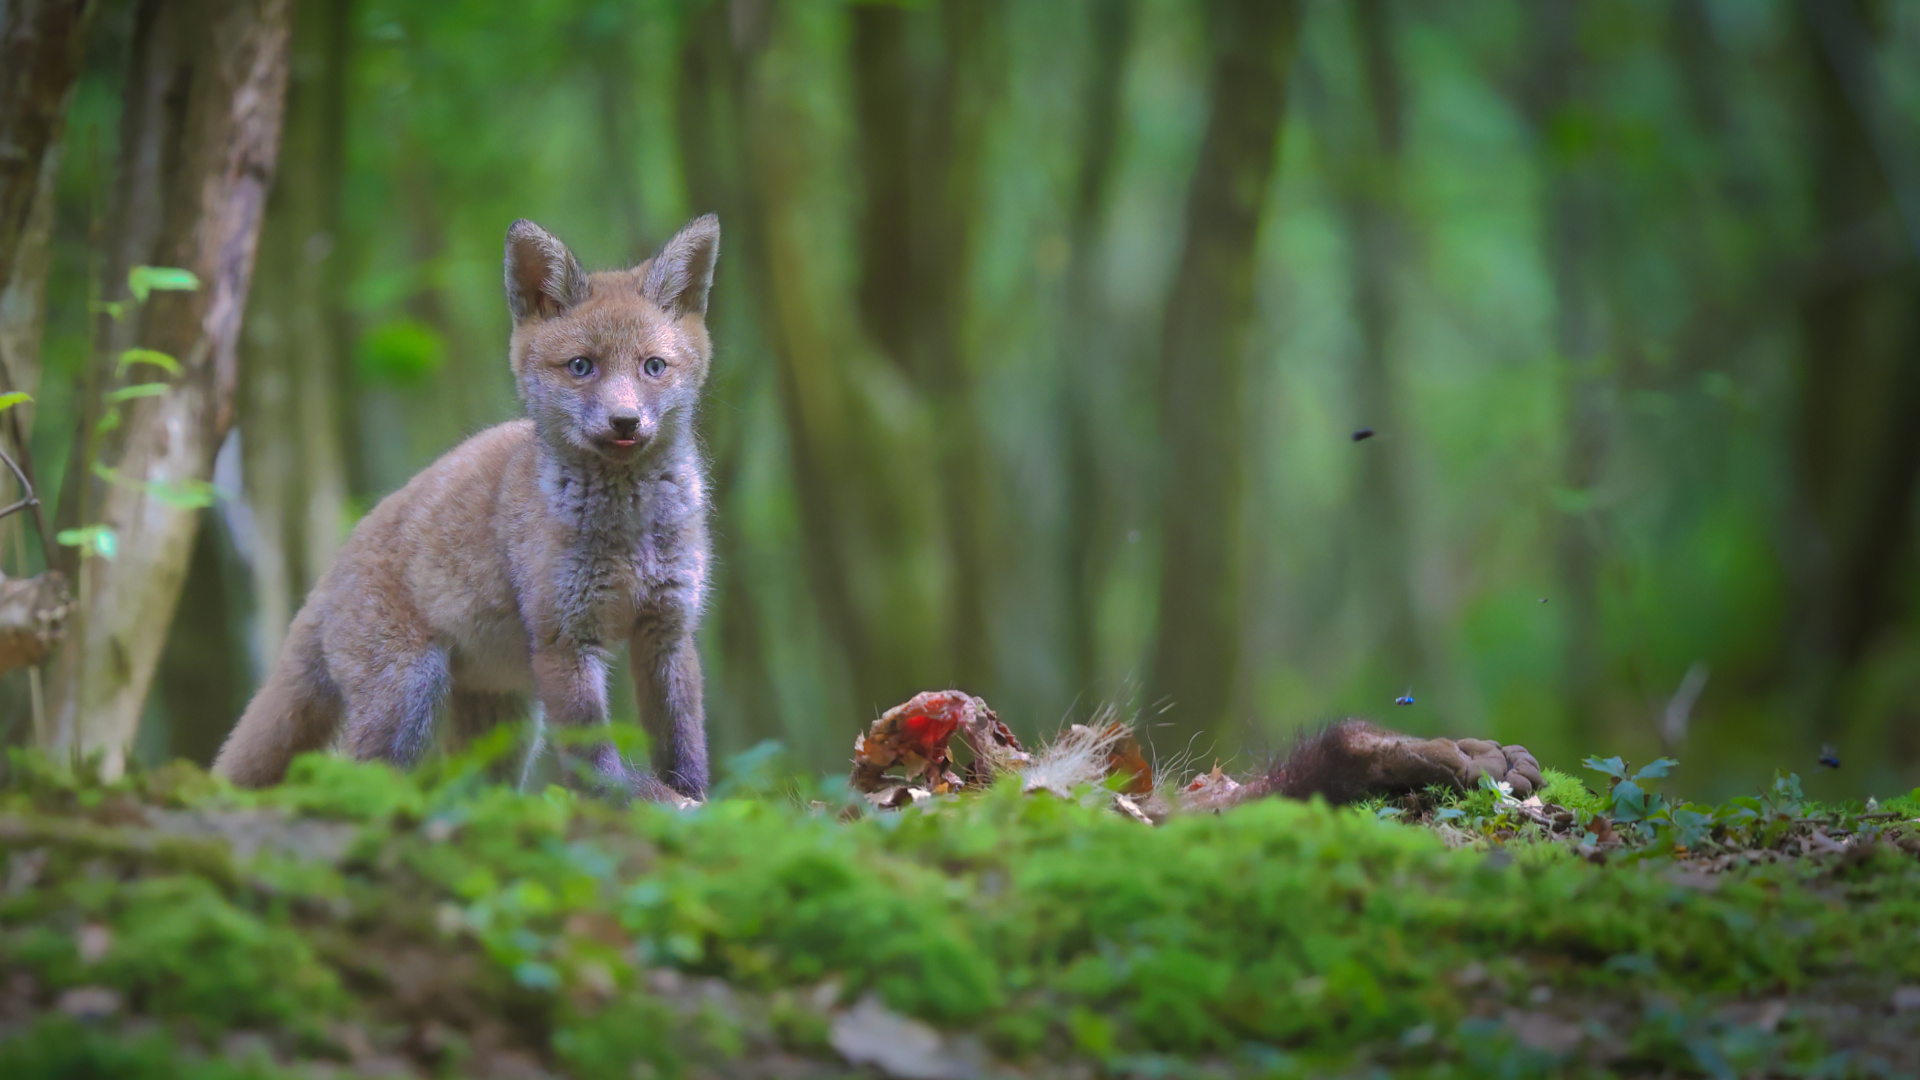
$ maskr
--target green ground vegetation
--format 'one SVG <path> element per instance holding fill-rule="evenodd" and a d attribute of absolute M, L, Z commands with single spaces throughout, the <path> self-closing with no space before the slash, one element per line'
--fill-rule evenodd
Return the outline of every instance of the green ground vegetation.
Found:
<path fill-rule="evenodd" d="M 229 1077 L 329 1072 L 426 1076 L 1191 1075 L 1908 1075 L 1920 1058 L 1920 793 L 1869 805 L 1811 805 L 1785 776 L 1764 796 L 1709 808 L 1667 803 L 1613 762 L 1596 762 L 1595 786 L 1554 773 L 1541 809 L 1492 789 L 1339 808 L 1271 800 L 1146 826 L 1096 805 L 1021 793 L 1017 784 L 883 814 L 814 785 L 744 781 L 693 812 L 614 804 L 555 786 L 528 794 L 490 780 L 484 754 L 446 760 L 409 775 L 323 756 L 303 757 L 285 786 L 242 794 L 181 763 L 106 785 L 19 755 L 0 797 L 0 1076 Z"/>

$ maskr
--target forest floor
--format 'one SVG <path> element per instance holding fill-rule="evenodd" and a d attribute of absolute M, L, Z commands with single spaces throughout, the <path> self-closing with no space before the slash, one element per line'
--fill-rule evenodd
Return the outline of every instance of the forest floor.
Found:
<path fill-rule="evenodd" d="M 1342 808 L 1269 799 L 1149 825 L 1111 811 L 1109 791 L 1069 799 L 1023 793 L 1015 781 L 886 813 L 747 783 L 693 811 L 613 804 L 558 788 L 528 795 L 488 781 L 486 761 L 453 757 L 407 775 L 327 757 L 304 757 L 281 788 L 236 793 L 183 763 L 106 785 L 16 755 L 0 804 L 0 1077 L 230 1078 L 329 1075 L 601 1078 L 887 1076 L 921 1080 L 997 1076 L 1915 1076 L 1920 1062 L 1920 792 L 1866 806 L 1811 806 L 1788 776 L 1762 796 L 1712 808 L 1669 804 L 1649 793 L 1659 772 L 1598 761 L 1595 787 L 1551 771 L 1545 799 L 1520 803 L 1493 787 Z"/>

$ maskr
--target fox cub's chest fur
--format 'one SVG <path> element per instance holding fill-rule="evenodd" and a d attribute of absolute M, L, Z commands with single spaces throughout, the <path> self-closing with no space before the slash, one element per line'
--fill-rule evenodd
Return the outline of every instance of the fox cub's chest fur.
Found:
<path fill-rule="evenodd" d="M 506 238 L 506 291 L 514 322 L 509 357 L 527 419 L 498 426 L 463 443 L 376 507 L 359 525 L 290 628 L 283 655 L 222 750 L 215 769 L 237 782 L 256 786 L 280 780 L 293 754 L 325 746 L 343 725 L 353 755 L 409 764 L 426 751 L 441 716 L 458 737 L 526 712 L 521 696 L 530 691 L 549 724 L 581 726 L 606 721 L 608 656 L 625 643 L 642 722 L 652 734 L 658 776 L 631 768 L 608 743 L 585 752 L 608 783 L 650 797 L 701 796 L 707 781 L 701 675 L 694 640 L 708 581 L 706 485 L 693 425 L 712 350 L 703 319 L 718 246 L 718 223 L 710 215 L 688 225 L 647 262 L 631 270 L 587 275 L 562 243 L 530 222 L 516 222 Z"/>
<path fill-rule="evenodd" d="M 599 647 L 635 634 L 653 638 L 680 633 L 696 619 L 705 599 L 708 554 L 705 524 L 705 483 L 696 461 L 686 461 L 637 476 L 574 474 L 551 468 L 540 485 L 558 520 L 572 527 L 573 538 L 558 551 L 554 571 L 556 630 L 585 647 Z"/>

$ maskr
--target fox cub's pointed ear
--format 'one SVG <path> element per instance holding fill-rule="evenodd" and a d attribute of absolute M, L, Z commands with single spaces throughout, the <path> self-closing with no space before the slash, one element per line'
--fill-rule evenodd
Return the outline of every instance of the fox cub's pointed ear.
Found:
<path fill-rule="evenodd" d="M 649 263 L 641 293 L 676 318 L 691 315 L 704 316 L 718 253 L 719 241 L 719 223 L 716 215 L 708 214 L 691 222 L 670 239 Z"/>
<path fill-rule="evenodd" d="M 549 318 L 559 315 L 588 296 L 587 276 L 565 244 L 532 222 L 521 218 L 510 226 L 505 241 L 505 284 L 508 303 L 516 324 L 532 318 Z"/>

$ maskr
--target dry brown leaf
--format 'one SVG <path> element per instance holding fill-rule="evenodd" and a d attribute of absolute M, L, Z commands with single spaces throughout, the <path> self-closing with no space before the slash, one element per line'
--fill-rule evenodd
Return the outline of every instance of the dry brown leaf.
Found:
<path fill-rule="evenodd" d="M 1117 722 L 1107 728 L 1107 734 L 1115 737 L 1108 754 L 1108 776 L 1125 777 L 1127 781 L 1116 789 L 1128 795 L 1142 795 L 1151 793 L 1155 785 L 1152 767 L 1145 757 L 1135 734 L 1129 725 Z"/>

